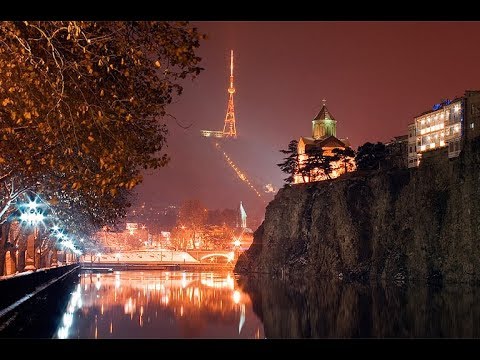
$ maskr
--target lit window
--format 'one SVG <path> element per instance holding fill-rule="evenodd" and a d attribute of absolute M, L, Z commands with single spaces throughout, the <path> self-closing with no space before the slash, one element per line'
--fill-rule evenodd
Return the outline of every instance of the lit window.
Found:
<path fill-rule="evenodd" d="M 435 143 L 430 143 L 430 148 L 435 148 Z"/>
<path fill-rule="evenodd" d="M 440 140 L 440 146 L 445 146 L 445 142 L 442 140 Z"/>

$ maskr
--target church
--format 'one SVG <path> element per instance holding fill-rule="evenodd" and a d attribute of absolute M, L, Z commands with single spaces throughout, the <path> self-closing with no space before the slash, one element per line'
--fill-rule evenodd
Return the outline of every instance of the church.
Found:
<path fill-rule="evenodd" d="M 326 100 L 323 100 L 323 106 L 319 112 L 312 121 L 312 137 L 300 137 L 298 144 L 297 151 L 300 167 L 304 166 L 308 156 L 307 152 L 314 147 L 322 149 L 325 156 L 334 156 L 333 149 L 337 148 L 343 150 L 350 147 L 350 142 L 346 139 L 340 139 L 336 137 L 336 120 L 326 107 Z M 335 178 L 346 172 L 354 171 L 356 168 L 352 157 L 347 163 L 340 160 L 330 162 L 332 170 L 330 174 L 330 178 Z M 321 173 L 315 177 L 305 178 L 298 173 L 294 177 L 294 183 L 299 183 L 319 181 L 328 179 L 328 176 Z"/>

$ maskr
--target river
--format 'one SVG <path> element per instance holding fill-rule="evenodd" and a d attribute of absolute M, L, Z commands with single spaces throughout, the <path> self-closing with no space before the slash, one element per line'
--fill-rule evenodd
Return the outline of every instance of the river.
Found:
<path fill-rule="evenodd" d="M 239 288 L 232 272 L 132 271 L 117 271 L 113 273 L 81 274 L 55 334 L 56 338 L 96 339 L 115 338 L 251 338 L 264 338 L 262 323 L 253 311 L 250 297 Z"/>
<path fill-rule="evenodd" d="M 252 339 L 273 338 L 480 338 L 480 288 L 466 286 L 430 287 L 412 284 L 362 284 L 320 279 L 309 281 L 277 280 L 267 277 L 239 277 L 230 272 L 213 272 L 122 271 L 106 274 L 81 274 L 72 294 L 54 337 L 61 338 L 95 339 L 114 338 L 248 338 Z"/>

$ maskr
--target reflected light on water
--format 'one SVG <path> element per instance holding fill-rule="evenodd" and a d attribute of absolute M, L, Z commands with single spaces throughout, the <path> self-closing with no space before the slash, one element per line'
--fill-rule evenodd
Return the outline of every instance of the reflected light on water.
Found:
<path fill-rule="evenodd" d="M 81 290 L 81 286 L 79 283 L 72 295 L 66 308 L 68 310 L 64 314 L 62 319 L 62 323 L 57 332 L 57 337 L 61 339 L 68 338 L 69 334 L 69 330 L 73 323 L 73 315 L 76 309 L 82 308 Z"/>
<path fill-rule="evenodd" d="M 80 278 L 80 282 L 67 307 L 67 312 L 57 331 L 57 338 L 227 338 L 258 338 L 259 329 L 263 338 L 263 327 L 261 321 L 253 311 L 250 297 L 237 286 L 234 275 L 229 272 L 204 272 L 127 271 L 111 274 L 83 274 Z"/>

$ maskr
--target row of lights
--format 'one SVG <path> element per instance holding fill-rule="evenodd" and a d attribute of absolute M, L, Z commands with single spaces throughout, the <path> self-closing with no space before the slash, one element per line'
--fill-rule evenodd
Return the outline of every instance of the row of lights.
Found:
<path fill-rule="evenodd" d="M 426 118 L 422 118 L 420 121 L 423 126 L 425 124 L 425 122 L 429 123 L 432 121 L 437 121 L 439 116 L 443 121 L 446 113 L 447 119 L 448 121 L 448 118 L 449 112 L 447 111 L 448 112 L 443 112 L 439 115 L 440 114 L 436 114 L 435 116 L 430 117 L 430 116 L 425 119 Z M 460 105 L 456 104 L 454 107 L 454 112 L 457 113 L 458 113 L 460 109 Z"/>
<path fill-rule="evenodd" d="M 44 222 L 46 218 L 42 210 L 43 204 L 38 202 L 36 198 L 33 200 L 29 199 L 28 203 L 23 203 L 18 205 L 18 208 L 21 213 L 19 217 L 21 222 L 29 226 L 32 226 L 36 228 L 40 224 L 46 227 Z M 58 225 L 54 224 L 51 229 L 53 235 L 60 241 L 60 245 L 65 249 L 69 249 L 77 255 L 81 255 L 83 253 L 78 249 L 76 248 L 74 242 L 66 235 L 61 231 Z M 83 243 L 83 238 L 79 240 Z"/>
<path fill-rule="evenodd" d="M 224 151 L 222 151 L 223 154 L 231 168 L 234 170 L 238 177 L 248 185 L 256 194 L 259 198 L 261 198 L 261 194 L 260 193 L 251 183 L 244 173 L 241 171 Z M 215 145 L 217 149 L 221 151 L 220 146 L 217 142 Z"/>

